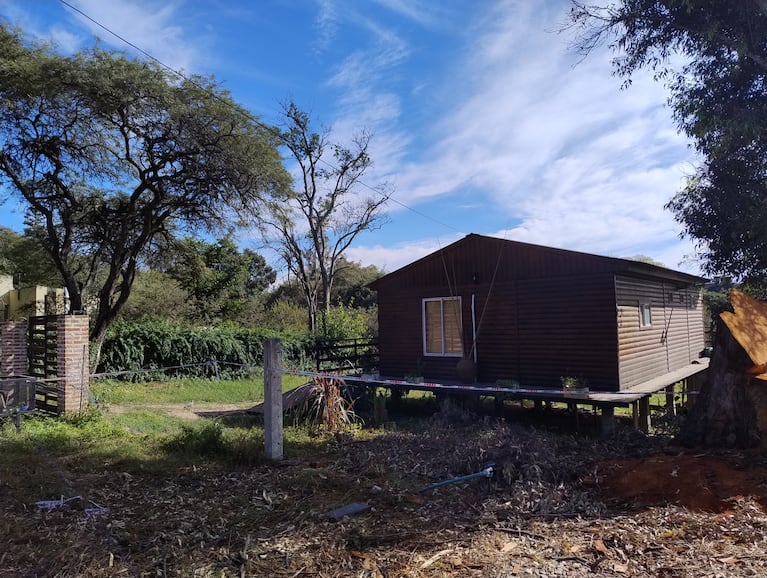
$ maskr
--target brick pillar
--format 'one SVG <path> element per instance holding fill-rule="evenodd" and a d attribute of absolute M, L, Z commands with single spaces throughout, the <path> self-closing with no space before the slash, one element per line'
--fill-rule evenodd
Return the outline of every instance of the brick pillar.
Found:
<path fill-rule="evenodd" d="M 12 320 L 0 322 L 0 377 L 8 377 L 28 374 L 27 337 L 27 324 L 26 320 Z"/>
<path fill-rule="evenodd" d="M 76 412 L 84 410 L 88 404 L 89 398 L 89 343 L 88 338 L 89 320 L 87 315 L 62 315 L 57 317 L 57 365 L 59 413 L 64 412 Z"/>

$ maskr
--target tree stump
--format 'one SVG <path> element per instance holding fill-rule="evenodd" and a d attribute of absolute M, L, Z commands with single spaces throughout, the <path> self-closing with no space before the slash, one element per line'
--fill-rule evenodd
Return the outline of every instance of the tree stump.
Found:
<path fill-rule="evenodd" d="M 746 448 L 760 446 L 767 441 L 767 382 L 752 379 L 749 373 L 754 363 L 724 322 L 717 320 L 712 357 L 706 380 L 679 435 L 679 441 L 688 446 L 736 447 Z"/>

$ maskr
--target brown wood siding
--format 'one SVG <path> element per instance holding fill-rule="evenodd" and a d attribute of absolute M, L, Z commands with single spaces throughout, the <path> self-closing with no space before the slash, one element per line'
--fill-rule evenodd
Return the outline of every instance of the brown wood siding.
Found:
<path fill-rule="evenodd" d="M 591 389 L 616 390 L 618 386 L 615 303 L 612 275 L 594 275 L 592 276 L 522 281 L 518 285 L 520 382 L 524 385 L 559 388 L 563 377 L 583 378 Z"/>
<path fill-rule="evenodd" d="M 469 234 L 465 239 L 382 278 L 371 285 L 380 292 L 418 290 L 425 288 L 440 289 L 446 295 L 450 295 L 450 289 L 472 284 L 475 275 L 479 285 L 488 286 L 493 278 L 498 283 L 551 276 L 576 276 L 613 271 L 620 260 L 588 254 L 520 243 L 515 243 L 499 239 Z"/>
<path fill-rule="evenodd" d="M 475 294 L 475 313 L 478 326 L 477 361 L 478 380 L 489 384 L 499 379 L 518 379 L 522 385 L 559 387 L 561 376 L 583 377 L 592 389 L 616 390 L 667 373 L 667 368 L 687 364 L 703 346 L 702 322 L 699 290 L 690 289 L 695 306 L 685 307 L 664 302 L 663 285 L 680 287 L 702 282 L 701 278 L 648 264 L 474 235 L 470 235 L 370 284 L 378 292 L 379 314 L 379 339 L 382 375 L 397 377 L 421 375 L 428 379 L 455 381 L 458 357 L 428 357 L 423 355 L 422 328 L 422 298 L 461 296 L 465 354 L 472 353 L 471 296 Z M 660 320 L 660 325 L 639 332 L 638 305 L 646 286 L 653 301 L 653 321 Z M 658 344 L 668 324 L 669 353 Z M 616 291 L 622 295 L 622 304 L 616 305 Z M 622 279 L 616 288 L 616 275 Z"/>
<path fill-rule="evenodd" d="M 620 388 L 625 389 L 687 365 L 697 358 L 704 344 L 701 292 L 700 288 L 679 288 L 678 284 L 664 281 L 642 279 L 618 276 L 616 280 L 616 291 L 618 322 L 618 341 Z M 648 327 L 641 327 L 639 307 L 644 303 L 651 303 L 652 325 Z"/>
<path fill-rule="evenodd" d="M 500 379 L 517 379 L 523 386 L 559 388 L 561 376 L 583 377 L 594 388 L 613 390 L 617 387 L 617 362 L 615 308 L 612 274 L 573 278 L 562 278 L 555 281 L 544 279 L 494 284 L 488 299 L 489 285 L 469 285 L 456 288 L 462 299 L 464 350 L 466 355 L 472 355 L 472 293 L 475 297 L 475 317 L 477 329 L 477 376 L 479 382 L 492 383 Z M 394 294 L 384 293 L 379 296 L 379 329 L 380 369 L 382 375 L 396 377 L 421 374 L 428 380 L 453 381 L 457 379 L 455 368 L 459 358 L 423 356 L 421 299 L 451 296 L 428 291 L 409 290 Z"/>

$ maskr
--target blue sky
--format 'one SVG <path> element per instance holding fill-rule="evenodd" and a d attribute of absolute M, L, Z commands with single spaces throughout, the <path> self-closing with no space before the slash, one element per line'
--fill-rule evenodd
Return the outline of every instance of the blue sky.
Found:
<path fill-rule="evenodd" d="M 571 37 L 559 32 L 570 4 L 565 0 L 532 2 L 525 0 L 67 0 L 72 5 L 168 65 L 189 73 L 213 74 L 236 99 L 267 123 L 278 123 L 281 103 L 292 99 L 343 143 L 362 128 L 372 132 L 371 154 L 375 164 L 364 180 L 366 184 L 390 183 L 397 201 L 387 207 L 388 223 L 378 230 L 363 234 L 347 253 L 352 259 L 390 271 L 472 232 L 539 244 L 620 257 L 644 254 L 680 270 L 699 272 L 691 242 L 679 238 L 680 227 L 663 207 L 693 171 L 696 156 L 672 122 L 665 89 L 646 75 L 636 76 L 630 88 L 621 91 L 621 80 L 611 75 L 610 55 L 605 49 L 582 61 L 570 50 Z M 53 40 L 63 52 L 73 52 L 100 39 L 103 46 L 133 52 L 124 43 L 55 0 L 0 0 L 0 17 L 33 38 Z M 17 228 L 21 225 L 17 206 L 0 207 L 0 224 Z"/>

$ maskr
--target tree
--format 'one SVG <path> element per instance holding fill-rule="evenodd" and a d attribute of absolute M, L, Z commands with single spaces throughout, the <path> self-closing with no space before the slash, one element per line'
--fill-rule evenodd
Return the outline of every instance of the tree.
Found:
<path fill-rule="evenodd" d="M 640 254 L 626 258 L 629 260 L 640 262 L 660 267 L 666 268 L 665 264 L 661 262 L 656 260 L 649 256 Z"/>
<path fill-rule="evenodd" d="M 700 166 L 684 188 L 667 205 L 684 227 L 684 233 L 695 240 L 708 274 L 730 276 L 737 280 L 759 280 L 767 275 L 767 206 L 764 202 L 767 185 L 767 3 L 761 0 L 726 2 L 717 0 L 624 0 L 602 7 L 572 2 L 571 23 L 582 29 L 578 47 L 585 55 L 601 42 L 610 42 L 615 54 L 614 71 L 629 82 L 632 74 L 642 68 L 649 68 L 669 85 L 671 106 L 678 125 L 692 140 L 702 159 Z"/>
<path fill-rule="evenodd" d="M 197 239 L 187 238 L 175 243 L 173 250 L 175 261 L 167 271 L 189 295 L 198 320 L 208 323 L 220 320 L 236 320 L 243 313 L 248 301 L 258 297 L 276 280 L 276 272 L 268 265 L 263 257 L 249 249 L 240 252 L 230 237 L 226 236 L 212 244 Z"/>
<path fill-rule="evenodd" d="M 368 288 L 368 284 L 384 275 L 384 273 L 374 265 L 363 266 L 362 264 L 341 257 L 336 268 L 336 278 L 333 286 L 332 297 L 332 304 L 366 309 L 376 306 L 377 300 L 375 292 Z"/>
<path fill-rule="evenodd" d="M 91 338 L 95 343 L 97 356 L 107 328 L 126 303 L 140 262 L 154 244 L 175 230 L 217 229 L 231 216 L 232 208 L 252 204 L 290 182 L 274 142 L 274 132 L 253 119 L 209 78 L 175 79 L 159 67 L 96 48 L 65 58 L 45 46 L 25 46 L 18 33 L 0 27 L 0 180 L 29 204 L 28 221 L 44 232 L 43 243 L 61 274 L 70 295 L 72 310 L 81 310 L 93 302 Z"/>
<path fill-rule="evenodd" d="M 177 322 L 186 321 L 193 317 L 195 311 L 189 295 L 169 274 L 155 269 L 137 271 L 129 298 L 120 313 L 119 318 L 125 321 L 163 320 Z"/>
<path fill-rule="evenodd" d="M 266 242 L 277 251 L 289 271 L 300 285 L 308 308 L 308 327 L 311 332 L 316 332 L 318 312 L 327 312 L 331 306 L 333 285 L 341 257 L 361 232 L 378 227 L 383 217 L 381 211 L 389 196 L 385 185 L 371 188 L 372 196 L 362 196 L 359 191 L 365 186 L 360 180 L 372 164 L 368 151 L 370 136 L 364 132 L 354 137 L 352 148 L 329 143 L 327 130 L 321 134 L 313 132 L 309 116 L 292 102 L 282 107 L 287 125 L 281 133 L 281 142 L 288 150 L 297 167 L 298 190 L 289 190 L 272 198 L 264 211 L 256 215 L 261 226 Z M 332 162 L 326 159 L 330 154 Z"/>
<path fill-rule="evenodd" d="M 23 235 L 5 227 L 0 227 L 0 273 L 12 275 L 18 287 L 28 287 L 38 285 L 53 287 L 58 287 L 62 285 L 61 276 L 52 260 L 32 231 L 27 230 Z"/>
<path fill-rule="evenodd" d="M 642 68 L 649 68 L 670 87 L 670 103 L 679 128 L 690 137 L 702 160 L 700 166 L 684 187 L 667 205 L 683 225 L 685 233 L 696 241 L 707 272 L 758 286 L 767 272 L 767 59 L 767 0 L 724 2 L 717 0 L 622 0 L 604 7 L 595 7 L 573 2 L 571 24 L 583 27 L 579 48 L 586 54 L 603 41 L 612 40 L 615 72 L 629 81 L 633 73 Z M 752 397 L 743 393 L 750 381 L 747 358 L 729 331 L 720 324 L 714 336 L 714 351 L 706 382 L 679 437 L 687 443 L 712 445 L 753 444 L 756 413 Z M 673 60 L 671 55 L 681 55 L 681 59 Z"/>

